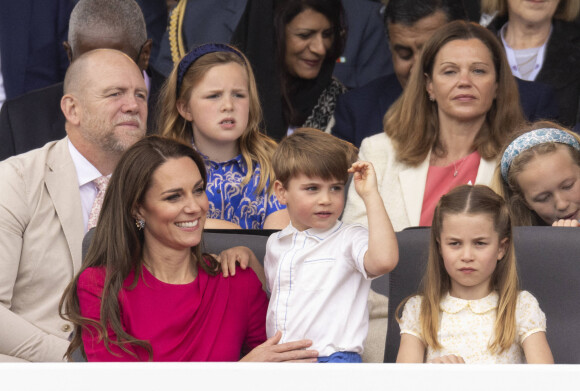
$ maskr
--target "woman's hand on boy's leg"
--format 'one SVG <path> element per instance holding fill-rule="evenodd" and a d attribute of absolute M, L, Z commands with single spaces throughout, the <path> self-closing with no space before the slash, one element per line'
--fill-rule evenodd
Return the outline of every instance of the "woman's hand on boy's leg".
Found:
<path fill-rule="evenodd" d="M 317 362 L 318 352 L 314 350 L 309 350 L 305 349 L 312 345 L 312 341 L 308 340 L 303 340 L 295 341 L 279 344 L 282 336 L 281 332 L 277 330 L 276 334 L 254 349 L 239 361 L 256 362 Z"/>

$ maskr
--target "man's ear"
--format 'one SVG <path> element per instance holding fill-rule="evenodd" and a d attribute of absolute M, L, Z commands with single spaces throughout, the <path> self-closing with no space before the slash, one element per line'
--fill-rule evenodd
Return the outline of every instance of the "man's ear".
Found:
<path fill-rule="evenodd" d="M 69 63 L 72 63 L 72 50 L 70 45 L 68 41 L 63 41 L 62 45 L 63 45 L 64 48 L 66 53 L 67 53 L 67 58 L 68 56 Z"/>
<path fill-rule="evenodd" d="M 147 40 L 143 45 L 139 54 L 139 56 L 137 60 L 137 64 L 138 66 L 142 71 L 147 69 L 149 64 L 151 54 L 152 44 L 152 39 L 147 39 Z"/>
<path fill-rule="evenodd" d="M 81 112 L 79 104 L 77 98 L 70 94 L 65 94 L 61 99 L 61 109 L 66 119 L 66 121 L 74 125 L 79 125 L 80 122 Z"/>
<path fill-rule="evenodd" d="M 190 111 L 188 104 L 182 100 L 178 100 L 176 103 L 176 106 L 179 113 L 182 117 L 188 121 L 192 122 L 193 121 L 193 117 Z"/>
<path fill-rule="evenodd" d="M 277 179 L 274 183 L 274 191 L 279 202 L 283 205 L 287 205 L 287 201 L 285 196 L 286 194 L 286 188 L 285 190 L 283 183 L 278 180 Z"/>

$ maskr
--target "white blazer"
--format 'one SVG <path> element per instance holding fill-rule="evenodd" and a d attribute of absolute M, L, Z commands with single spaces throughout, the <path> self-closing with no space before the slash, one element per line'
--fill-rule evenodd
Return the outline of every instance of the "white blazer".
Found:
<path fill-rule="evenodd" d="M 406 228 L 419 225 L 427 175 L 429 166 L 429 155 L 419 166 L 409 166 L 396 160 L 396 153 L 390 138 L 383 132 L 363 139 L 359 153 L 359 159 L 373 163 L 377 176 L 378 188 L 395 231 L 400 231 Z M 367 214 L 364 204 L 351 183 L 348 193 L 345 209 L 342 218 L 345 223 L 358 223 L 368 226 Z M 486 160 L 482 157 L 476 178 L 476 184 L 490 185 L 497 162 L 493 160 Z"/>

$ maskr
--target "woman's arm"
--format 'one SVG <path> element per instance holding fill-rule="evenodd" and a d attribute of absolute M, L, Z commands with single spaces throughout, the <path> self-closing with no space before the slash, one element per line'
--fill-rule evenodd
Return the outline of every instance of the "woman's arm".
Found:
<path fill-rule="evenodd" d="M 549 346 L 547 341 L 545 332 L 541 331 L 532 334 L 525 338 L 522 344 L 526 360 L 528 364 L 553 364 L 554 360 Z"/>
<path fill-rule="evenodd" d="M 397 356 L 396 363 L 423 363 L 425 355 L 425 346 L 421 340 L 417 337 L 411 334 L 403 333 L 401 335 L 400 344 Z"/>

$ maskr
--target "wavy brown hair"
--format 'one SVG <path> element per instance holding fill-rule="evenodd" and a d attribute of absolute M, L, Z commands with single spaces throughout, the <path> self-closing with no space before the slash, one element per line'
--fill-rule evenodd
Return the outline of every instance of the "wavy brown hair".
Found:
<path fill-rule="evenodd" d="M 580 166 L 580 152 L 569 145 L 552 142 L 546 142 L 530 148 L 522 152 L 515 157 L 509 167 L 507 182 L 502 178 L 500 164 L 496 168 L 492 184 L 492 188 L 499 194 L 503 196 L 506 201 L 513 219 L 514 225 L 519 226 L 529 226 L 546 225 L 542 218 L 534 211 L 529 208 L 525 200 L 525 197 L 521 189 L 517 180 L 517 176 L 524 170 L 526 165 L 538 155 L 544 155 L 556 152 L 559 144 L 567 150 L 575 164 Z M 570 134 L 580 143 L 580 136 L 573 132 L 555 123 L 548 121 L 539 121 L 525 126 L 514 132 L 503 148 L 502 154 L 512 142 L 518 137 L 530 131 L 543 128 L 552 128 L 559 129 Z"/>
<path fill-rule="evenodd" d="M 500 353 L 509 349 L 516 339 L 516 321 L 515 316 L 519 285 L 514 246 L 512 233 L 513 229 L 509 212 L 506 204 L 502 197 L 486 186 L 480 185 L 463 185 L 455 188 L 441 198 L 435 210 L 431 231 L 429 255 L 426 272 L 422 280 L 418 294 L 422 297 L 420 316 L 421 332 L 426 345 L 437 351 L 442 347 L 439 342 L 437 336 L 439 330 L 440 302 L 451 289 L 451 280 L 445 268 L 444 263 L 440 250 L 440 240 L 444 218 L 453 214 L 487 215 L 492 218 L 494 229 L 498 235 L 500 243 L 503 239 L 508 239 L 507 250 L 503 258 L 498 261 L 490 282 L 491 288 L 497 291 L 499 296 L 496 320 L 494 326 L 494 337 L 489 346 L 490 351 Z M 408 298 L 397 307 L 397 320 L 400 320 L 399 314 Z"/>
<path fill-rule="evenodd" d="M 412 69 L 410 79 L 402 95 L 390 108 L 385 115 L 383 121 L 384 131 L 393 141 L 398 161 L 414 166 L 423 162 L 432 150 L 445 157 L 446 151 L 439 139 L 439 121 L 437 104 L 428 99 L 426 75 L 432 80 L 435 57 L 444 45 L 455 40 L 478 39 L 489 49 L 495 69 L 497 86 L 496 98 L 487 114 L 484 122 L 476 137 L 472 146 L 485 160 L 497 157 L 508 134 L 507 129 L 514 129 L 522 123 L 524 119 L 520 105 L 513 102 L 519 102 L 518 87 L 509 67 L 503 48 L 498 40 L 491 32 L 477 24 L 458 20 L 449 23 L 439 28 L 425 44 L 419 61 Z"/>
<path fill-rule="evenodd" d="M 98 222 L 92 240 L 80 271 L 66 289 L 59 304 L 61 317 L 73 323 L 75 327 L 73 338 L 66 353 L 67 358 L 71 359 L 73 351 L 80 347 L 83 354 L 82 333 L 87 332 L 91 333 L 96 329 L 106 348 L 113 355 L 110 346 L 115 345 L 125 352 L 136 356 L 130 347 L 146 349 L 151 360 L 152 351 L 149 343 L 135 338 L 124 330 L 121 323 L 118 297 L 125 281 L 131 272 L 135 270 L 135 277 L 129 289 L 135 288 L 143 266 L 144 233 L 136 227 L 134 213 L 143 203 L 147 192 L 152 184 L 152 178 L 157 169 L 169 160 L 184 157 L 190 157 L 198 168 L 206 186 L 206 176 L 203 158 L 189 146 L 178 141 L 158 136 L 149 136 L 137 142 L 124 153 L 111 177 L 104 199 Z M 77 288 L 80 274 L 86 269 L 93 267 L 102 267 L 106 272 L 100 311 L 100 322 L 81 316 Z M 216 275 L 217 262 L 211 255 L 201 253 L 199 244 L 191 249 L 197 265 L 211 275 Z M 110 339 L 107 331 L 108 327 L 116 334 L 117 340 Z"/>
<path fill-rule="evenodd" d="M 193 141 L 193 131 L 192 124 L 180 115 L 177 108 L 178 101 L 188 102 L 194 88 L 203 78 L 209 70 L 215 66 L 233 63 L 239 64 L 246 72 L 248 83 L 249 105 L 249 112 L 247 128 L 238 140 L 239 149 L 248 168 L 248 172 L 244 179 L 243 184 L 248 183 L 253 175 L 255 162 L 261 166 L 261 175 L 256 191 L 257 195 L 269 184 L 268 191 L 270 191 L 275 178 L 271 164 L 271 158 L 276 146 L 276 142 L 260 131 L 260 124 L 262 120 L 262 113 L 254 74 L 248 60 L 243 53 L 232 46 L 230 47 L 238 53 L 226 52 L 215 52 L 206 54 L 197 59 L 189 68 L 185 74 L 178 92 L 177 78 L 179 63 L 175 65 L 169 77 L 166 81 L 160 93 L 158 120 L 158 129 L 161 135 L 173 138 L 189 144 Z"/>

